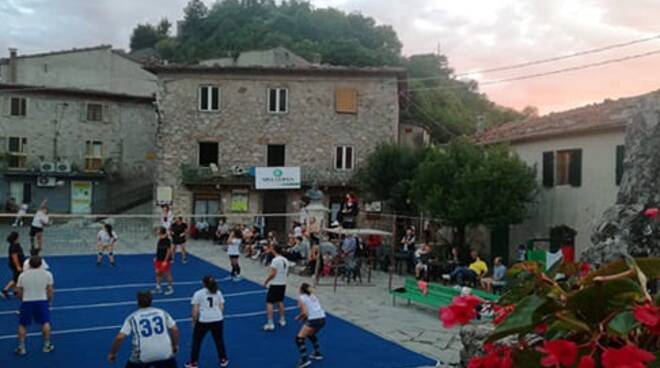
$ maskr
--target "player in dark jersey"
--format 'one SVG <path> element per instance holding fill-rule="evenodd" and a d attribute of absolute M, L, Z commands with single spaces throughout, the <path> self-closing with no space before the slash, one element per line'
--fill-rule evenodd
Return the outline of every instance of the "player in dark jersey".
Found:
<path fill-rule="evenodd" d="M 182 258 L 182 263 L 187 263 L 187 252 L 186 248 L 188 225 L 183 221 L 183 217 L 177 217 L 174 223 L 170 226 L 170 230 L 172 237 L 173 248 L 172 251 L 172 262 L 174 262 L 176 254 L 176 248 L 180 245 Z"/>
<path fill-rule="evenodd" d="M 23 265 L 25 258 L 23 250 L 18 241 L 20 235 L 14 231 L 7 237 L 8 247 L 8 263 L 12 276 L 12 278 L 1 291 L 0 297 L 7 298 L 9 295 L 9 289 L 15 291 L 19 275 L 23 272 Z"/>
<path fill-rule="evenodd" d="M 168 230 L 164 227 L 159 228 L 159 239 L 157 245 L 156 257 L 154 260 L 154 264 L 156 276 L 156 286 L 154 293 L 158 294 L 162 293 L 161 284 L 162 275 L 166 277 L 168 282 L 168 288 L 164 294 L 169 295 L 173 294 L 173 279 L 171 271 L 172 251 L 172 243 L 168 236 Z"/>

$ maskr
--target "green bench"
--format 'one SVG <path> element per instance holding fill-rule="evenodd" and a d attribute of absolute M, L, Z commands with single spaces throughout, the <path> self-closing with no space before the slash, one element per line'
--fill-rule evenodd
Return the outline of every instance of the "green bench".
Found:
<path fill-rule="evenodd" d="M 418 281 L 412 277 L 406 277 L 403 288 L 390 291 L 393 298 L 393 305 L 395 305 L 397 298 L 406 299 L 408 303 L 413 302 L 437 308 L 451 304 L 454 298 L 460 295 L 460 291 L 448 286 L 432 283 L 428 283 L 428 293 L 424 295 L 418 286 Z M 472 294 L 485 300 L 490 301 L 496 301 L 500 296 L 480 290 L 472 289 Z"/>

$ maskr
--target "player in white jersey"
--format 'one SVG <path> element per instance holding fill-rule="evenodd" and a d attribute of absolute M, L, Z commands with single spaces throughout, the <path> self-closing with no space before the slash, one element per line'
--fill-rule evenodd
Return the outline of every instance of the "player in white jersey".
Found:
<path fill-rule="evenodd" d="M 193 340 L 190 361 L 184 366 L 187 368 L 197 368 L 200 353 L 200 349 L 204 338 L 207 333 L 211 332 L 216 348 L 221 368 L 229 365 L 225 348 L 223 333 L 224 325 L 223 318 L 224 304 L 225 300 L 218 287 L 217 281 L 211 276 L 207 274 L 202 281 L 204 287 L 193 294 L 192 301 Z"/>
<path fill-rule="evenodd" d="M 300 358 L 297 368 L 308 367 L 311 363 L 310 359 L 317 360 L 322 360 L 323 356 L 320 352 L 320 346 L 316 334 L 324 327 L 326 314 L 321 305 L 312 288 L 307 283 L 303 283 L 299 290 L 300 295 L 298 303 L 300 310 L 300 314 L 294 319 L 305 321 L 296 338 L 296 343 L 300 353 Z M 309 339 L 313 346 L 314 352 L 307 357 L 306 353 L 305 338 Z"/>
<path fill-rule="evenodd" d="M 108 358 L 109 363 L 115 363 L 117 353 L 124 339 L 128 336 L 132 336 L 132 352 L 125 368 L 176 368 L 177 364 L 174 354 L 178 351 L 179 333 L 175 322 L 169 314 L 163 310 L 151 307 L 152 301 L 152 294 L 146 290 L 137 293 L 137 300 L 139 309 L 127 317 L 121 329 L 113 341 Z"/>
<path fill-rule="evenodd" d="M 31 224 L 31 228 L 29 233 L 31 242 L 31 248 L 35 248 L 35 239 L 36 241 L 36 248 L 42 249 L 43 243 L 43 235 L 44 227 L 49 224 L 48 209 L 46 205 L 46 201 L 44 200 L 37 211 L 34 216 Z"/>
<path fill-rule="evenodd" d="M 240 277 L 241 270 L 239 262 L 240 254 L 240 248 L 244 239 L 242 231 L 239 229 L 234 229 L 228 241 L 227 252 L 229 256 L 232 269 L 231 272 L 231 276 L 234 281 L 241 281 L 241 275 Z"/>
<path fill-rule="evenodd" d="M 268 322 L 262 327 L 266 331 L 273 331 L 275 328 L 273 321 L 274 309 L 274 304 L 278 305 L 280 319 L 278 324 L 284 328 L 286 324 L 284 302 L 288 272 L 288 260 L 281 255 L 281 246 L 275 245 L 270 248 L 271 253 L 274 257 L 270 265 L 270 271 L 268 276 L 264 282 L 264 287 L 268 288 L 266 304 Z"/>
<path fill-rule="evenodd" d="M 160 220 L 161 220 L 161 227 L 163 227 L 167 230 L 169 235 L 170 228 L 173 222 L 173 215 L 169 205 L 163 205 L 162 208 L 162 212 Z"/>
<path fill-rule="evenodd" d="M 98 252 L 97 259 L 97 266 L 100 266 L 102 262 L 104 253 L 107 252 L 108 257 L 110 262 L 113 267 L 115 266 L 114 247 L 118 239 L 117 234 L 114 232 L 111 224 L 104 224 L 104 228 L 99 231 L 97 235 L 97 248 Z"/>

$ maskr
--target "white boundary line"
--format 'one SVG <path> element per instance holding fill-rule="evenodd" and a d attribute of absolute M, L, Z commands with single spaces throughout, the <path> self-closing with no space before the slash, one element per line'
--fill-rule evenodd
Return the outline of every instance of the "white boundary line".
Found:
<path fill-rule="evenodd" d="M 109 330 L 119 330 L 122 325 L 112 325 L 108 326 L 102 326 L 83 328 L 52 331 L 51 335 L 60 335 L 82 333 Z M 228 319 L 245 318 L 267 314 L 264 310 L 257 312 L 240 313 L 227 315 L 223 318 Z M 0 341 L 3 340 L 15 339 L 17 335 L 0 335 Z M 191 322 L 191 318 L 184 318 L 175 320 L 176 323 L 186 323 Z M 28 337 L 40 336 L 42 332 L 27 333 Z M 298 308 L 295 306 L 285 307 L 285 310 L 292 310 Z"/>
<path fill-rule="evenodd" d="M 112 307 L 116 306 L 131 305 L 135 305 L 137 302 L 134 300 L 131 301 L 113 302 L 77 305 L 57 306 L 50 308 L 51 311 L 64 310 L 89 309 L 94 308 Z M 262 294 L 266 293 L 266 290 L 253 290 L 255 291 L 250 291 L 234 293 L 224 294 L 225 298 L 231 297 L 249 295 Z M 183 297 L 179 298 L 154 299 L 153 304 L 162 303 L 169 303 L 185 301 L 190 301 L 192 297 Z M 15 314 L 19 311 L 13 310 L 9 311 L 1 311 L 0 315 L 8 315 Z"/>
<path fill-rule="evenodd" d="M 155 282 L 151 282 L 149 283 L 141 283 L 125 284 L 111 285 L 95 286 L 83 287 L 55 289 L 55 293 L 69 292 L 88 291 L 108 290 L 112 289 L 127 288 L 132 288 L 153 287 L 155 284 Z M 192 285 L 199 284 L 201 288 L 201 280 L 194 281 L 186 281 L 174 282 L 173 285 Z M 231 276 L 229 276 L 218 279 L 217 281 L 222 282 L 231 280 Z"/>

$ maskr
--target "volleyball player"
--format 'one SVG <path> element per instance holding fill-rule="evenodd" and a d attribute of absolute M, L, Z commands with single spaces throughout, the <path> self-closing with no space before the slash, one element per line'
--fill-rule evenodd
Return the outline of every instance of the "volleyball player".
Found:
<path fill-rule="evenodd" d="M 166 295 L 170 295 L 174 293 L 173 286 L 173 279 L 171 271 L 172 249 L 170 240 L 168 236 L 168 230 L 164 227 L 159 228 L 159 238 L 157 245 L 156 257 L 154 261 L 155 270 L 156 286 L 154 293 L 158 294 L 162 293 L 161 284 L 161 277 L 166 276 L 168 283 L 168 288 L 164 294 Z"/>
<path fill-rule="evenodd" d="M 170 228 L 173 222 L 173 215 L 172 213 L 169 205 L 166 204 L 161 207 L 162 208 L 162 212 L 160 220 L 161 224 L 161 227 L 163 227 L 167 230 L 169 235 Z"/>
<path fill-rule="evenodd" d="M 181 248 L 182 262 L 183 264 L 187 263 L 187 252 L 186 248 L 187 236 L 188 225 L 183 221 L 183 217 L 178 216 L 170 227 L 172 237 L 173 249 L 172 258 L 172 262 L 176 261 L 175 260 L 176 253 L 176 249 L 179 245 Z"/>
<path fill-rule="evenodd" d="M 31 248 L 35 248 L 35 239 L 36 241 L 36 248 L 41 250 L 43 245 L 43 235 L 44 227 L 49 224 L 48 210 L 45 199 L 41 204 L 38 210 L 35 214 L 33 220 L 31 224 L 30 232 Z"/>
<path fill-rule="evenodd" d="M 271 247 L 270 251 L 274 257 L 270 264 L 270 268 L 269 274 L 264 283 L 264 287 L 268 288 L 266 304 L 268 322 L 262 327 L 266 331 L 273 331 L 275 328 L 273 321 L 274 309 L 274 304 L 278 305 L 280 319 L 278 324 L 284 328 L 286 324 L 284 302 L 288 272 L 288 260 L 281 255 L 281 248 L 278 244 Z"/>
<path fill-rule="evenodd" d="M 8 246 L 8 263 L 12 276 L 11 280 L 8 282 L 2 290 L 0 296 L 6 299 L 9 297 L 9 290 L 16 292 L 16 286 L 18 279 L 24 268 L 23 265 L 25 257 L 23 249 L 18 241 L 20 235 L 16 232 L 12 231 L 7 238 Z"/>
<path fill-rule="evenodd" d="M 300 314 L 294 319 L 305 321 L 297 335 L 295 340 L 300 354 L 300 358 L 298 364 L 298 368 L 308 367 L 311 363 L 310 359 L 317 360 L 322 360 L 323 356 L 320 352 L 320 347 L 318 339 L 316 335 L 325 325 L 325 313 L 319 301 L 310 285 L 304 282 L 299 289 L 300 296 L 298 302 L 300 310 Z M 310 340 L 314 349 L 313 353 L 308 356 L 306 354 L 305 338 Z"/>
<path fill-rule="evenodd" d="M 128 336 L 132 336 L 132 352 L 125 368 L 177 368 L 177 363 L 174 355 L 178 351 L 179 333 L 175 322 L 171 316 L 163 310 L 152 307 L 152 296 L 150 292 L 144 291 L 137 294 L 137 300 L 139 309 L 127 317 L 112 344 L 108 357 L 109 363 L 114 363 L 118 352 L 124 339 Z"/>
<path fill-rule="evenodd" d="M 242 243 L 243 239 L 243 232 L 237 228 L 233 230 L 233 231 L 228 244 L 227 252 L 229 256 L 232 269 L 231 270 L 231 276 L 234 281 L 239 281 L 241 278 L 240 274 L 241 270 L 239 262 L 240 254 L 240 247 Z"/>
<path fill-rule="evenodd" d="M 107 253 L 110 263 L 114 268 L 115 264 L 114 252 L 114 247 L 118 239 L 116 233 L 114 232 L 111 224 L 106 223 L 101 230 L 97 233 L 97 248 L 98 252 L 97 259 L 97 266 L 100 266 L 102 262 L 104 253 L 108 252 Z"/>
<path fill-rule="evenodd" d="M 225 300 L 218 287 L 217 281 L 211 276 L 207 275 L 202 279 L 203 288 L 193 294 L 192 301 L 193 340 L 190 361 L 184 366 L 187 368 L 197 368 L 199 359 L 201 345 L 206 334 L 210 331 L 214 340 L 221 368 L 222 367 L 227 367 L 229 363 L 227 358 L 224 341 L 223 333 L 224 325 L 223 318 L 224 304 Z"/>

